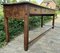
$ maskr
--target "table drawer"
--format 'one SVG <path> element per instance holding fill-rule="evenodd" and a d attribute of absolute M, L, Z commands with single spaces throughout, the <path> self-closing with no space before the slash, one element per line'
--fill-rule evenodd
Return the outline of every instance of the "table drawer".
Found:
<path fill-rule="evenodd" d="M 41 9 L 36 7 L 30 7 L 30 14 L 41 14 Z"/>
<path fill-rule="evenodd" d="M 42 9 L 42 14 L 55 14 L 55 11 L 48 9 Z"/>

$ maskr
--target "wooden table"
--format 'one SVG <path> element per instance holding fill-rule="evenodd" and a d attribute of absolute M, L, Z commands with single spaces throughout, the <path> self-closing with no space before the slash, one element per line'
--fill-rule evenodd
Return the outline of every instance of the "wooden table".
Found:
<path fill-rule="evenodd" d="M 5 16 L 4 21 L 5 25 L 6 37 L 6 41 L 9 42 L 10 38 L 8 26 L 8 18 L 11 18 L 15 19 L 13 18 L 20 19 L 24 19 L 24 48 L 26 52 L 28 49 L 28 38 L 29 40 L 28 36 L 29 36 L 28 23 L 29 19 L 27 18 L 30 16 L 42 16 L 41 19 L 41 27 L 43 27 L 43 16 L 53 16 L 52 28 L 54 28 L 54 22 L 55 14 L 55 10 L 53 9 L 51 9 L 37 5 L 32 3 L 26 2 L 21 2 L 21 3 L 7 4 L 2 4 L 4 9 L 3 12 L 4 10 L 4 18 Z"/>

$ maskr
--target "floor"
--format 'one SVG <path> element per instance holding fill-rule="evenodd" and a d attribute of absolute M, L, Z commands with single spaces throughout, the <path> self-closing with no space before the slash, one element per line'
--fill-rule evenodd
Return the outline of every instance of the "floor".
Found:
<path fill-rule="evenodd" d="M 46 31 L 47 30 L 51 27 L 51 22 L 48 23 L 43 28 L 39 27 L 33 30 L 29 31 L 29 36 L 30 38 L 29 38 L 29 42 L 31 43 L 29 44 L 29 50 L 28 51 L 24 51 L 24 44 L 23 43 L 24 41 L 23 40 L 25 39 L 23 37 L 25 36 L 22 34 L 15 38 L 14 40 L 10 41 L 10 43 L 8 43 L 9 44 L 3 47 L 3 48 L 0 48 L 0 53 L 60 53 L 60 18 L 59 18 L 60 16 L 58 16 L 58 18 L 55 20 L 55 29 L 51 29 L 44 34 L 42 35 L 42 37 L 39 36 L 37 39 L 34 40 L 33 39 L 36 38 L 40 34 Z M 43 29 L 43 30 L 42 30 Z M 32 40 L 33 40 L 33 41 Z"/>

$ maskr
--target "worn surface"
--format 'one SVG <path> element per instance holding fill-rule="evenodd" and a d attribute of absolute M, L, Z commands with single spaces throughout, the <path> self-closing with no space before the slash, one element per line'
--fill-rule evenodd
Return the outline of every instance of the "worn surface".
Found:
<path fill-rule="evenodd" d="M 20 6 L 22 5 L 13 5 L 11 6 L 4 6 L 4 12 L 6 17 L 11 18 L 18 18 L 16 19 L 20 18 L 19 19 L 24 17 L 26 12 L 25 7 L 25 5 Z"/>
<path fill-rule="evenodd" d="M 55 29 L 52 29 L 46 33 L 43 37 L 39 38 L 39 40 L 33 43 L 32 41 L 33 44 L 29 45 L 29 50 L 27 51 L 28 52 L 24 51 L 23 44 L 23 34 L 22 34 L 17 37 L 7 45 L 2 48 L 0 48 L 0 53 L 60 53 L 60 18 L 57 18 L 56 20 Z M 41 28 L 45 30 L 41 30 L 40 26 L 39 28 L 34 29 L 36 30 L 31 30 L 30 33 L 30 38 L 29 39 L 30 41 L 40 34 L 40 31 L 41 33 L 45 31 L 48 27 Z M 49 22 L 48 24 L 50 24 Z"/>
<path fill-rule="evenodd" d="M 10 4 L 3 4 L 4 9 L 4 13 L 7 18 L 16 18 L 20 19 L 21 18 L 25 18 L 23 17 L 27 14 L 37 14 L 38 15 L 39 13 L 39 15 L 42 14 L 47 14 L 52 15 L 50 14 L 55 14 L 55 9 L 52 9 L 40 6 L 40 5 L 33 4 L 28 2 L 20 2 L 22 3 Z M 26 9 L 27 8 L 28 8 L 27 12 Z M 26 7 L 26 6 L 27 6 L 28 7 Z M 28 11 L 29 11 L 29 12 L 28 13 Z M 36 15 L 35 15 L 35 16 L 36 16 Z"/>

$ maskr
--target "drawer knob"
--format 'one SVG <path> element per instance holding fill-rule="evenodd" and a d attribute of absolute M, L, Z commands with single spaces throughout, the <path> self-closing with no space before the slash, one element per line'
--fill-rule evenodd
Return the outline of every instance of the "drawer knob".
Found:
<path fill-rule="evenodd" d="M 36 11 L 37 11 L 37 9 L 33 9 Z"/>

